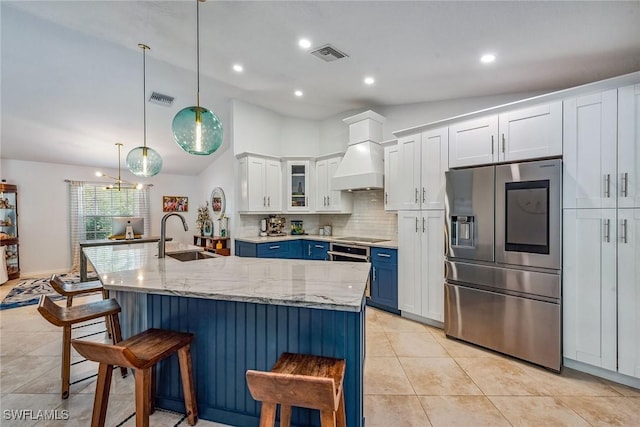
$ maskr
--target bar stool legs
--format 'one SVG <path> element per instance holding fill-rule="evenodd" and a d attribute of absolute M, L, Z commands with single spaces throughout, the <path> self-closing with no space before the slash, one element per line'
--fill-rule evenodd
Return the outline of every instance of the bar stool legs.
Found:
<path fill-rule="evenodd" d="M 155 399 L 154 369 L 158 362 L 177 352 L 178 356 L 188 422 L 191 426 L 198 422 L 198 413 L 195 395 L 190 349 L 190 344 L 193 339 L 193 334 L 157 329 L 150 329 L 146 331 L 113 345 L 76 340 L 72 341 L 74 348 L 86 358 L 100 363 L 98 383 L 96 390 L 92 420 L 92 427 L 103 427 L 105 422 L 113 365 L 125 366 L 135 369 L 135 385 L 136 427 L 149 427 L 149 415 L 153 412 Z"/>

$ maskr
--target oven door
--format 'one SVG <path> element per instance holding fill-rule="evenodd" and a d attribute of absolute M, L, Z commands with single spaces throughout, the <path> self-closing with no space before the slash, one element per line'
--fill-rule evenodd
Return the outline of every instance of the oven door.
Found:
<path fill-rule="evenodd" d="M 363 262 L 370 262 L 370 248 L 368 247 L 349 244 L 343 244 L 331 243 L 328 253 L 330 261 L 340 261 Z"/>
<path fill-rule="evenodd" d="M 562 164 L 560 159 L 500 165 L 496 167 L 496 187 L 495 234 L 496 262 L 527 267 L 535 267 L 559 270 L 561 266 L 561 194 Z"/>

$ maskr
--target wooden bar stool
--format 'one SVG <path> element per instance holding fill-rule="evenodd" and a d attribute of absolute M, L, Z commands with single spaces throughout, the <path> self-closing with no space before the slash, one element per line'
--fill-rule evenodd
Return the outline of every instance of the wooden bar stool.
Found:
<path fill-rule="evenodd" d="M 135 383 L 136 427 L 149 427 L 149 415 L 153 412 L 155 404 L 155 365 L 177 351 L 178 355 L 188 423 L 193 426 L 197 423 L 198 417 L 190 351 L 190 344 L 193 340 L 193 334 L 159 329 L 150 329 L 113 345 L 77 340 L 72 341 L 74 348 L 82 355 L 89 360 L 99 362 L 99 370 L 91 427 L 103 427 L 105 422 L 111 381 L 112 370 L 114 365 L 124 366 L 135 369 Z"/>
<path fill-rule="evenodd" d="M 346 419 L 343 386 L 346 364 L 345 360 L 319 356 L 283 353 L 269 372 L 249 370 L 245 373 L 251 395 L 254 399 L 262 402 L 260 421 L 260 427 L 266 427 L 275 426 L 276 405 L 281 404 L 280 421 L 280 426 L 290 426 L 291 412 L 291 407 L 295 406 L 321 410 L 321 427 L 337 426 L 346 427 Z"/>
<path fill-rule="evenodd" d="M 102 292 L 103 296 L 103 299 L 108 299 L 108 291 L 105 290 L 99 280 L 86 282 L 74 283 L 65 283 L 58 275 L 53 274 L 50 279 L 50 284 L 55 291 L 59 294 L 66 297 L 67 299 L 66 303 L 67 307 L 72 307 L 73 297 L 88 294 L 95 292 Z"/>
<path fill-rule="evenodd" d="M 62 390 L 62 399 L 68 398 L 70 385 L 71 349 L 71 335 L 72 325 L 91 320 L 103 317 L 107 317 L 111 325 L 113 333 L 113 341 L 117 342 L 121 341 L 121 335 L 118 314 L 121 310 L 119 305 L 115 299 L 110 299 L 98 301 L 78 306 L 66 307 L 61 307 L 55 304 L 50 297 L 43 295 L 40 299 L 38 309 L 40 313 L 46 320 L 55 325 L 63 328 L 62 357 L 61 368 Z M 127 375 L 124 367 L 122 373 L 123 377 Z"/>

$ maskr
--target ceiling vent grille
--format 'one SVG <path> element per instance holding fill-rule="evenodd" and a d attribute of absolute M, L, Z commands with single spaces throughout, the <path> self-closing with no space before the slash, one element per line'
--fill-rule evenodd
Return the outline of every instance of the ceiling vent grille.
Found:
<path fill-rule="evenodd" d="M 168 107 L 171 106 L 174 100 L 174 97 L 167 95 L 162 94 L 155 92 L 153 92 L 149 98 L 149 102 L 152 103 Z"/>
<path fill-rule="evenodd" d="M 328 44 L 323 46 L 312 51 L 311 54 L 327 62 L 331 62 L 337 60 L 348 57 L 348 55 L 340 51 L 331 45 Z"/>

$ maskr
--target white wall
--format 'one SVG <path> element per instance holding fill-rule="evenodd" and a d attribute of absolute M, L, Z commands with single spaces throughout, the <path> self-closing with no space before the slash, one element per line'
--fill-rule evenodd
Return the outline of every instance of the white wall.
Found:
<path fill-rule="evenodd" d="M 2 178 L 18 186 L 18 200 L 21 276 L 24 277 L 69 271 L 71 264 L 68 202 L 68 184 L 63 180 L 102 181 L 94 175 L 97 168 L 4 159 L 0 159 Z M 197 202 L 199 198 L 197 177 L 160 174 L 143 182 L 153 184 L 150 192 L 151 235 L 160 235 L 160 220 L 162 216 L 162 195 L 179 195 L 189 197 L 189 211 L 184 213 L 190 228 L 190 232 L 185 232 L 180 221 L 171 219 L 167 224 L 167 235 L 186 243 L 193 242 L 192 236 L 195 223 Z M 123 170 L 122 179 L 137 181 L 135 176 Z M 118 171 L 102 169 L 103 172 L 116 177 Z"/>
<path fill-rule="evenodd" d="M 236 154 L 248 152 L 279 157 L 281 145 L 281 126 L 282 116 L 264 108 L 236 100 L 232 100 L 232 125 L 234 153 Z"/>

